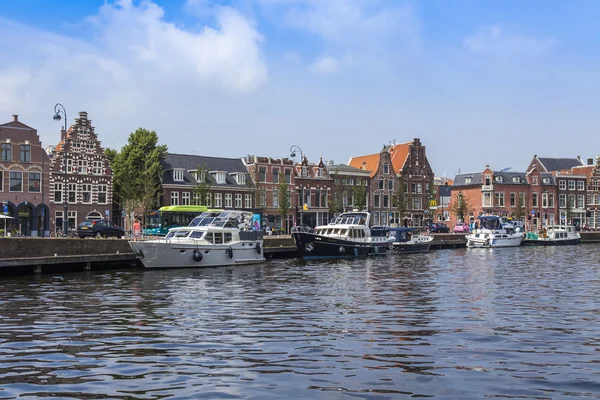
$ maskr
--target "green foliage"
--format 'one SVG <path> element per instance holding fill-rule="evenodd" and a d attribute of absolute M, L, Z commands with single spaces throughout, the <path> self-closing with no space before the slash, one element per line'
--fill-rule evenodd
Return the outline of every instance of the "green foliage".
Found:
<path fill-rule="evenodd" d="M 512 213 L 513 218 L 520 221 L 524 219 L 527 215 L 528 211 L 525 205 L 527 202 L 526 198 L 522 200 L 520 194 L 519 196 L 514 209 Z"/>
<path fill-rule="evenodd" d="M 402 224 L 406 213 L 408 209 L 408 196 L 405 190 L 405 182 L 402 175 L 398 177 L 396 188 L 394 193 L 392 197 L 392 204 L 395 209 L 399 214 L 399 223 Z"/>
<path fill-rule="evenodd" d="M 456 194 L 454 201 L 452 201 L 449 208 L 452 213 L 456 216 L 458 220 L 464 222 L 464 218 L 472 213 L 474 209 L 470 203 L 469 198 L 462 193 L 462 191 Z"/>
<path fill-rule="evenodd" d="M 329 212 L 334 215 L 343 212 L 343 201 L 342 197 L 344 188 L 339 178 L 337 178 L 339 175 L 337 168 L 333 175 L 334 178 L 332 184 L 331 198 L 329 202 Z"/>
<path fill-rule="evenodd" d="M 196 183 L 194 187 L 194 193 L 198 196 L 197 205 L 206 206 L 207 204 L 207 196 L 210 192 L 210 185 L 207 179 L 208 175 L 208 170 L 206 166 L 198 166 L 196 170 Z"/>
<path fill-rule="evenodd" d="M 284 174 L 280 172 L 279 175 L 278 189 L 279 203 L 278 209 L 281 216 L 282 216 L 282 220 L 286 220 L 287 215 L 290 207 L 290 201 L 289 186 L 285 178 Z"/>
<path fill-rule="evenodd" d="M 359 211 L 363 211 L 365 209 L 366 205 L 366 188 L 362 181 L 359 181 L 359 182 L 358 186 L 354 187 L 353 191 L 354 193 L 354 205 Z"/>

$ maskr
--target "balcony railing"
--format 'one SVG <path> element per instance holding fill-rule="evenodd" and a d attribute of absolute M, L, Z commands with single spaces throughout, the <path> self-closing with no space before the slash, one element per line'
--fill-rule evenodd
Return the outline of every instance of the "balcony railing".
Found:
<path fill-rule="evenodd" d="M 489 184 L 491 185 L 482 185 L 482 191 L 493 191 L 493 184 Z"/>

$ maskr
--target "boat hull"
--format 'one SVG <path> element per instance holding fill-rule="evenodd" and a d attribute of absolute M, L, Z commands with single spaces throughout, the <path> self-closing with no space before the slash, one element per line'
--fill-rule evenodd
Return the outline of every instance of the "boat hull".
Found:
<path fill-rule="evenodd" d="M 554 246 L 571 245 L 575 245 L 580 244 L 580 238 L 562 239 L 547 239 L 541 238 L 543 239 L 524 239 L 521 245 L 528 246 Z"/>
<path fill-rule="evenodd" d="M 372 245 L 364 242 L 356 242 L 319 235 L 307 232 L 293 232 L 292 236 L 299 251 L 303 259 L 307 260 L 324 259 L 348 259 L 360 257 L 365 257 L 371 253 Z"/>
<path fill-rule="evenodd" d="M 392 245 L 392 249 L 398 253 L 418 253 L 429 252 L 431 245 L 431 241 L 427 242 L 415 243 L 396 243 Z"/>
<path fill-rule="evenodd" d="M 180 243 L 173 241 L 152 240 L 146 241 L 129 242 L 132 248 L 145 268 L 195 268 L 244 265 L 261 263 L 265 261 L 262 245 L 262 241 L 253 242 L 247 241 L 221 245 L 206 244 Z"/>
<path fill-rule="evenodd" d="M 488 235 L 479 234 L 475 235 L 466 235 L 467 243 L 467 247 L 474 248 L 491 248 L 512 247 L 516 247 L 520 246 L 523 240 L 523 235 Z"/>

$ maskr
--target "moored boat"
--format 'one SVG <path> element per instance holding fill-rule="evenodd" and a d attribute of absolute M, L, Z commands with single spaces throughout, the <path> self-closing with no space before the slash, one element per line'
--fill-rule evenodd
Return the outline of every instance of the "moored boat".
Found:
<path fill-rule="evenodd" d="M 477 217 L 479 220 L 478 228 L 474 230 L 469 234 L 464 237 L 467 239 L 467 247 L 475 248 L 480 247 L 486 248 L 507 247 L 513 247 L 520 246 L 524 236 L 519 227 L 515 228 L 512 224 L 504 222 L 499 216 L 491 215 Z"/>
<path fill-rule="evenodd" d="M 568 245 L 572 245 L 579 244 L 581 239 L 580 235 L 576 230 L 574 226 L 564 225 L 554 225 L 550 226 L 547 226 L 541 234 L 536 234 L 532 232 L 528 232 L 521 245 L 530 246 L 545 246 Z"/>
<path fill-rule="evenodd" d="M 250 230 L 252 213 L 245 211 L 236 211 L 232 210 L 219 213 L 204 213 L 194 219 L 189 226 L 170 229 L 166 237 L 151 240 L 130 242 L 131 247 L 146 268 L 172 268 L 229 266 L 260 263 L 264 261 L 263 242 L 263 232 Z"/>
<path fill-rule="evenodd" d="M 432 236 L 419 234 L 416 228 L 400 227 L 402 228 L 390 228 L 390 233 L 389 233 L 391 240 L 393 237 L 392 246 L 392 250 L 402 253 L 408 253 L 429 252 L 433 238 Z"/>

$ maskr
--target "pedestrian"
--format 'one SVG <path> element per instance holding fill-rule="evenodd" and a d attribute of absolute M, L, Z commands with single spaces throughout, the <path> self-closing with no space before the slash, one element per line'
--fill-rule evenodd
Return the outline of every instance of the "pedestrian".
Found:
<path fill-rule="evenodd" d="M 134 241 L 138 241 L 140 239 L 141 235 L 141 224 L 139 220 L 140 219 L 136 219 L 133 225 L 134 237 Z"/>

